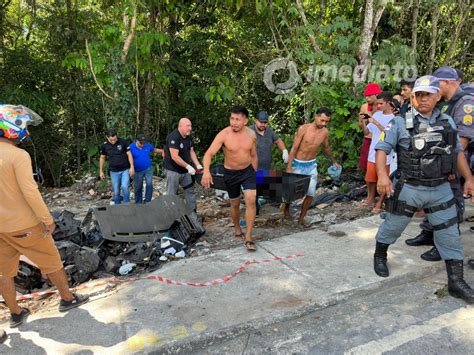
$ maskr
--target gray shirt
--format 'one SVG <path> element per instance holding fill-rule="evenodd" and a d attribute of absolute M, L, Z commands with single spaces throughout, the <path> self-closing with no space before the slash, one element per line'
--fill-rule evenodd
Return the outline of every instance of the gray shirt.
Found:
<path fill-rule="evenodd" d="M 274 132 L 272 128 L 268 127 L 265 130 L 263 136 L 259 133 L 254 125 L 248 127 L 256 132 L 257 140 L 256 144 L 257 146 L 258 166 L 258 170 L 270 170 L 272 161 L 272 145 L 279 139 L 278 135 Z"/>

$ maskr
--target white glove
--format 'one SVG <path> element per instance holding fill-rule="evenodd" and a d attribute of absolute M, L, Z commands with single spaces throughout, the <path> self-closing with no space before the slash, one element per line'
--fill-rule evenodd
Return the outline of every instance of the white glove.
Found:
<path fill-rule="evenodd" d="M 203 166 L 201 165 L 197 165 L 196 169 L 199 170 L 203 170 Z"/>
<path fill-rule="evenodd" d="M 289 155 L 287 149 L 284 149 L 282 153 L 282 158 L 285 164 L 286 163 L 288 162 Z"/>
<path fill-rule="evenodd" d="M 191 175 L 195 175 L 196 171 L 192 166 L 188 164 L 186 167 L 186 170 L 187 168 L 189 174 Z"/>

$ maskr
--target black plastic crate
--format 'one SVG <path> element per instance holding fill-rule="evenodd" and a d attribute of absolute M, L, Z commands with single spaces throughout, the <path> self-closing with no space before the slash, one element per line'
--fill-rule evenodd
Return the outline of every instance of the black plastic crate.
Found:
<path fill-rule="evenodd" d="M 298 174 L 283 172 L 269 170 L 267 171 L 257 171 L 256 175 L 257 191 L 257 195 L 268 199 L 283 202 L 292 202 L 305 196 L 310 183 L 310 176 Z M 211 166 L 211 173 L 213 180 L 213 184 L 211 188 L 222 190 L 227 190 L 224 181 L 224 169 L 223 165 Z M 201 182 L 202 175 L 195 175 L 197 183 Z"/>
<path fill-rule="evenodd" d="M 224 166 L 222 165 L 214 165 L 216 166 L 212 166 L 210 170 L 213 181 L 213 183 L 210 188 L 212 188 L 220 190 L 226 190 L 226 187 L 224 181 Z M 195 177 L 196 181 L 200 184 L 201 184 L 202 174 L 196 174 Z"/>
<path fill-rule="evenodd" d="M 270 171 L 257 171 L 257 196 L 260 196 L 269 199 L 282 202 L 291 202 L 302 198 L 306 195 L 310 182 L 310 176 L 285 172 L 283 172 L 268 170 Z"/>

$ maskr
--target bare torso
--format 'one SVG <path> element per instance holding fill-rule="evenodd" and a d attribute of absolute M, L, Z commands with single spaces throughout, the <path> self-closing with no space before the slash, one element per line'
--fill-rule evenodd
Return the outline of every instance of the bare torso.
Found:
<path fill-rule="evenodd" d="M 296 159 L 306 161 L 315 159 L 319 148 L 328 137 L 328 129 L 324 127 L 325 128 L 317 128 L 314 123 L 309 123 L 302 126 L 304 134 L 295 156 Z"/>
<path fill-rule="evenodd" d="M 235 170 L 239 170 L 247 168 L 252 162 L 252 156 L 251 154 L 253 147 L 256 143 L 256 137 L 255 132 L 247 127 L 243 127 L 241 131 L 237 132 L 234 132 L 231 127 L 227 127 L 222 131 L 223 135 L 223 144 L 222 146 L 225 158 L 224 163 L 225 168 Z"/>

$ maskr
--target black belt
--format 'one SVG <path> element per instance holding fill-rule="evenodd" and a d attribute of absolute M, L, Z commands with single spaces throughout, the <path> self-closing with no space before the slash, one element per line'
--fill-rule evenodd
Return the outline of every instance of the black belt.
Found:
<path fill-rule="evenodd" d="M 448 179 L 446 178 L 431 180 L 423 180 L 410 178 L 406 178 L 406 183 L 414 186 L 420 186 L 435 187 L 440 185 L 448 181 Z"/>

